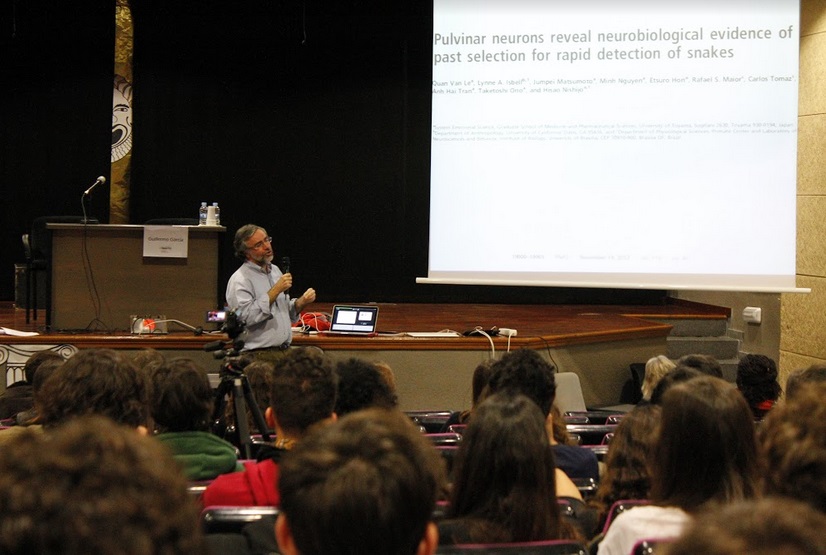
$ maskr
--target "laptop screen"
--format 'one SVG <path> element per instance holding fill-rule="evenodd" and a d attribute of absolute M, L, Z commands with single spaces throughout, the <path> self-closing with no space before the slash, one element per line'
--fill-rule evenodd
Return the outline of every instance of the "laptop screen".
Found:
<path fill-rule="evenodd" d="M 378 310 L 378 306 L 348 306 L 336 305 L 333 309 L 332 321 L 330 331 L 334 332 L 361 333 L 370 334 L 376 332 Z"/>

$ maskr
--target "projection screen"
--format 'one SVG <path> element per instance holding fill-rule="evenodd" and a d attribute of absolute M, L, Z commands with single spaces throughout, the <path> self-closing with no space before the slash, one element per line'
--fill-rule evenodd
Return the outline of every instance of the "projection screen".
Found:
<path fill-rule="evenodd" d="M 431 170 L 428 275 L 416 282 L 624 288 L 784 291 L 795 290 L 795 224 L 798 94 L 799 0 L 683 0 L 671 1 L 575 0 L 433 0 Z"/>

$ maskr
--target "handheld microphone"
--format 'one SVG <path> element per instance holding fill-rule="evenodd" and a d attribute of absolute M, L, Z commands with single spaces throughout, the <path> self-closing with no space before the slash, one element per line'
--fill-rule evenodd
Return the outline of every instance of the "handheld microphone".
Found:
<path fill-rule="evenodd" d="M 286 274 L 290 272 L 290 258 L 285 256 L 286 257 L 282 257 L 281 262 L 281 269 L 283 274 Z M 284 292 L 288 297 L 289 300 L 289 289 L 288 289 Z"/>
<path fill-rule="evenodd" d="M 83 196 L 88 196 L 95 187 L 106 183 L 106 178 L 103 176 L 99 176 L 95 181 L 88 189 L 84 191 Z"/>

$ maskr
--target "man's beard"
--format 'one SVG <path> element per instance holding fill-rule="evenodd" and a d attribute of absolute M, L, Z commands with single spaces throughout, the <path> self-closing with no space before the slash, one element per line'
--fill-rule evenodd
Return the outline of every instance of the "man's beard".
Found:
<path fill-rule="evenodd" d="M 268 254 L 270 255 L 251 256 L 253 261 L 260 266 L 262 266 L 266 264 L 270 264 L 274 258 L 274 254 Z"/>

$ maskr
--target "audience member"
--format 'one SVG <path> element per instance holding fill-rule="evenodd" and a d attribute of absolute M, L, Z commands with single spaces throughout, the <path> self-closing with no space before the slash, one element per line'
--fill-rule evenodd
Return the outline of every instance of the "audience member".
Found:
<path fill-rule="evenodd" d="M 743 501 L 709 510 L 698 516 L 696 520 L 677 541 L 665 548 L 665 555 L 743 555 L 826 555 L 826 542 L 823 537 L 826 526 L 826 517 L 805 504 L 785 499 L 768 498 L 756 501 Z"/>
<path fill-rule="evenodd" d="M 820 363 L 816 363 L 807 368 L 795 370 L 789 375 L 786 382 L 785 393 L 786 398 L 788 399 L 796 395 L 797 391 L 806 388 L 812 383 L 822 383 L 826 382 L 826 364 Z"/>
<path fill-rule="evenodd" d="M 382 376 L 385 380 L 393 395 L 397 395 L 397 386 L 394 373 L 392 369 L 388 363 L 383 361 L 378 361 L 373 363 L 379 371 Z"/>
<path fill-rule="evenodd" d="M 602 530 L 609 510 L 616 501 L 628 499 L 648 499 L 650 494 L 650 477 L 647 464 L 655 447 L 660 425 L 661 407 L 649 404 L 636 407 L 625 415 L 618 426 L 610 443 L 605 461 L 605 470 L 593 500 L 589 503 L 598 511 L 597 528 L 592 535 Z"/>
<path fill-rule="evenodd" d="M 556 494 L 554 455 L 545 428 L 545 421 L 536 404 L 525 396 L 504 391 L 491 396 L 478 406 L 463 436 L 454 465 L 455 478 L 446 519 L 439 523 L 441 544 L 522 542 L 577 537 L 570 523 L 562 520 Z"/>
<path fill-rule="evenodd" d="M 826 515 L 826 402 L 826 383 L 811 383 L 799 389 L 783 403 L 778 404 L 766 417 L 758 428 L 758 440 L 767 466 L 763 474 L 764 487 L 767 494 L 783 496 L 806 502 Z"/>
<path fill-rule="evenodd" d="M 590 478 L 599 481 L 599 468 L 597 459 L 592 451 L 573 445 L 556 444 L 553 434 L 553 417 L 551 410 L 555 399 L 556 389 L 554 374 L 555 368 L 541 357 L 537 351 L 528 349 L 520 349 L 506 354 L 493 364 L 492 373 L 489 383 L 489 393 L 508 391 L 525 395 L 539 406 L 546 420 L 546 431 L 553 448 L 557 468 L 561 469 L 569 478 Z"/>
<path fill-rule="evenodd" d="M 165 362 L 165 357 L 161 352 L 153 348 L 146 348 L 136 351 L 132 356 L 132 360 L 138 370 L 146 372 L 147 375 L 151 375 L 151 373 Z"/>
<path fill-rule="evenodd" d="M 650 403 L 652 394 L 656 385 L 665 375 L 676 367 L 675 363 L 662 354 L 649 359 L 646 363 L 643 381 L 641 387 L 642 400 Z"/>
<path fill-rule="evenodd" d="M 6 555 L 38 554 L 43 555 L 79 555 L 113 553 L 128 555 L 184 554 L 201 555 L 204 549 L 197 508 L 186 490 L 186 480 L 178 471 L 168 452 L 153 440 L 100 416 L 87 416 L 74 419 L 45 433 L 37 434 L 28 429 L 0 451 L 0 552 Z"/>
<path fill-rule="evenodd" d="M 451 425 L 461 424 L 466 425 L 469 421 L 476 406 L 487 396 L 489 380 L 492 374 L 492 366 L 495 360 L 490 358 L 484 360 L 476 366 L 473 373 L 471 385 L 472 389 L 471 406 L 469 409 L 454 412 L 446 423 L 443 431 L 447 431 Z"/>
<path fill-rule="evenodd" d="M 285 555 L 390 554 L 399 555 L 431 555 L 438 544 L 438 531 L 431 519 L 437 497 L 444 480 L 444 470 L 437 454 L 406 416 L 399 412 L 370 409 L 348 415 L 332 426 L 322 427 L 299 444 L 283 461 L 279 487 L 282 493 L 281 510 L 275 529 L 280 552 Z"/>
<path fill-rule="evenodd" d="M 50 357 L 40 363 L 32 380 L 32 388 L 34 404 L 31 409 L 18 413 L 15 417 L 14 424 L 18 426 L 27 426 L 39 423 L 38 413 L 36 407 L 38 401 L 41 397 L 41 391 L 44 383 L 54 372 L 58 368 L 66 361 L 62 356 Z"/>
<path fill-rule="evenodd" d="M 678 365 L 677 367 L 662 377 L 653 390 L 651 398 L 651 404 L 658 405 L 662 403 L 663 396 L 668 389 L 680 383 L 706 375 L 692 367 Z"/>
<path fill-rule="evenodd" d="M 663 396 L 661 425 L 650 462 L 651 482 L 651 505 L 632 508 L 618 515 L 609 528 L 597 551 L 601 555 L 628 555 L 637 541 L 648 538 L 673 538 L 679 536 L 694 515 L 717 503 L 724 504 L 754 497 L 759 493 L 759 465 L 753 419 L 744 399 L 734 386 L 718 378 L 703 376 L 671 387 Z"/>
<path fill-rule="evenodd" d="M 91 414 L 105 416 L 121 424 L 138 429 L 143 433 L 148 433 L 149 415 L 149 390 L 146 376 L 137 370 L 132 361 L 120 352 L 109 349 L 89 349 L 79 351 L 54 371 L 51 377 L 43 384 L 42 393 L 36 405 L 41 423 L 47 427 L 55 426 L 75 417 Z"/>
<path fill-rule="evenodd" d="M 718 360 L 714 357 L 710 355 L 700 354 L 691 354 L 681 357 L 677 362 L 677 366 L 686 366 L 697 370 L 704 374 L 719 378 L 723 378 L 722 367 Z"/>
<path fill-rule="evenodd" d="M 551 409 L 552 423 L 552 436 L 551 434 L 552 445 L 558 444 L 565 445 L 579 445 L 579 440 L 574 438 L 568 430 L 565 417 L 555 402 Z"/>
<path fill-rule="evenodd" d="M 293 348 L 275 362 L 271 382 L 271 406 L 266 408 L 265 414 L 268 424 L 276 431 L 276 441 L 274 447 L 259 454 L 259 462 L 244 462 L 245 472 L 220 475 L 207 487 L 202 497 L 204 505 L 252 506 L 257 505 L 269 506 L 278 505 L 280 497 L 277 487 L 280 460 L 284 454 L 300 441 L 311 426 L 326 420 L 334 420 L 338 378 L 332 360 L 317 349 Z"/>
<path fill-rule="evenodd" d="M 745 398 L 756 420 L 762 419 L 774 406 L 781 394 L 782 390 L 777 380 L 778 374 L 775 362 L 770 358 L 763 355 L 749 354 L 742 357 L 738 363 L 736 379 L 737 386 Z"/>
<path fill-rule="evenodd" d="M 49 360 L 58 359 L 63 362 L 63 357 L 54 351 L 48 350 L 41 350 L 29 357 L 23 367 L 24 380 L 16 382 L 8 386 L 0 396 L 0 419 L 7 419 L 14 418 L 18 413 L 32 409 L 33 405 L 33 382 L 40 365 Z"/>
<path fill-rule="evenodd" d="M 243 470 L 237 459 L 236 449 L 233 445 L 210 432 L 214 400 L 214 395 L 204 370 L 189 358 L 175 358 L 159 366 L 152 374 L 152 399 L 151 408 L 157 434 L 156 438 L 170 448 L 176 461 L 180 464 L 187 478 L 191 480 L 210 480 L 223 473 Z"/>
<path fill-rule="evenodd" d="M 370 407 L 376 407 L 390 409 L 397 407 L 397 399 L 395 394 L 390 388 L 386 380 L 374 364 L 357 358 L 351 358 L 337 363 L 336 368 L 338 376 L 338 391 L 335 412 L 338 417 Z"/>

